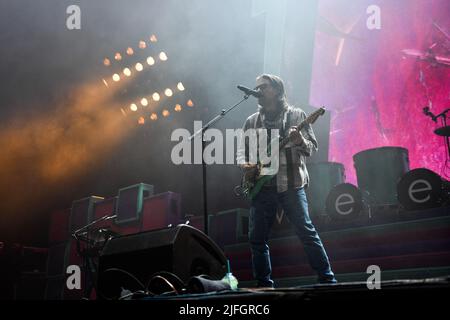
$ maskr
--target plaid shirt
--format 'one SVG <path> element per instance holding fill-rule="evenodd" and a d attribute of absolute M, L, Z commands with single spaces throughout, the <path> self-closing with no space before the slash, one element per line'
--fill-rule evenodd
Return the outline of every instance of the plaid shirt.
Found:
<path fill-rule="evenodd" d="M 265 185 L 268 186 L 276 186 L 278 192 L 284 192 L 289 189 L 296 188 L 307 187 L 309 183 L 309 177 L 306 165 L 306 157 L 311 156 L 313 152 L 317 151 L 318 147 L 317 141 L 311 126 L 307 124 L 301 131 L 307 143 L 302 146 L 294 145 L 291 141 L 279 152 L 279 167 L 278 172 L 274 178 Z M 286 105 L 275 120 L 269 121 L 260 110 L 246 119 L 243 128 L 244 132 L 249 129 L 256 129 L 260 128 L 271 129 L 279 129 L 280 135 L 283 137 L 287 136 L 291 127 L 299 125 L 306 117 L 305 112 L 301 109 Z M 248 154 L 244 151 L 248 150 L 248 142 L 240 141 L 237 152 L 237 157 L 238 163 L 243 161 L 248 162 Z"/>

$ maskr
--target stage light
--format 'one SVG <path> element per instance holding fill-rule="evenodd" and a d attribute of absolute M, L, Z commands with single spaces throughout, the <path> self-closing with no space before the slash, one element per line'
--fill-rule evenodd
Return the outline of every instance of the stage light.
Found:
<path fill-rule="evenodd" d="M 157 42 L 157 38 L 156 35 L 152 34 L 150 37 L 150 41 L 153 42 Z"/>
<path fill-rule="evenodd" d="M 143 65 L 141 63 L 137 63 L 135 66 L 135 69 L 139 72 L 143 70 Z"/>
<path fill-rule="evenodd" d="M 138 120 L 138 124 L 140 125 L 144 125 L 145 124 L 145 120 L 144 117 L 140 117 Z"/>
<path fill-rule="evenodd" d="M 161 52 L 159 55 L 159 57 L 161 61 L 167 61 L 168 59 L 168 58 L 165 52 Z"/>
<path fill-rule="evenodd" d="M 116 53 L 114 58 L 115 58 L 116 61 L 118 61 L 122 60 L 122 57 L 120 53 Z"/>
<path fill-rule="evenodd" d="M 104 65 L 106 66 L 110 66 L 111 64 L 110 60 L 107 58 L 106 57 L 103 61 Z"/>
<path fill-rule="evenodd" d="M 134 54 L 134 50 L 130 47 L 128 47 L 126 53 L 129 55 L 133 55 Z"/>
<path fill-rule="evenodd" d="M 123 74 L 128 77 L 131 76 L 131 70 L 129 68 L 126 68 L 123 70 Z"/>
<path fill-rule="evenodd" d="M 130 110 L 134 112 L 136 112 L 138 109 L 137 105 L 134 103 L 133 102 L 130 106 Z"/>
<path fill-rule="evenodd" d="M 178 90 L 180 91 L 184 91 L 185 89 L 185 88 L 182 82 L 179 82 L 177 85 Z"/>
<path fill-rule="evenodd" d="M 145 49 L 147 47 L 146 42 L 141 40 L 139 43 L 139 48 L 141 49 Z"/>
<path fill-rule="evenodd" d="M 177 113 L 178 112 L 182 111 L 182 108 L 180 104 L 176 104 L 174 109 Z"/>
<path fill-rule="evenodd" d="M 158 117 L 156 113 L 152 113 L 150 117 L 151 120 L 154 121 L 158 119 Z"/>
<path fill-rule="evenodd" d="M 168 117 L 170 114 L 171 113 L 167 110 L 163 110 L 162 113 L 163 117 Z"/>
<path fill-rule="evenodd" d="M 141 101 L 142 106 L 148 106 L 148 100 L 146 98 L 142 98 Z"/>
<path fill-rule="evenodd" d="M 165 91 L 165 94 L 167 97 L 171 97 L 173 95 L 173 91 L 169 88 L 168 87 Z"/>
<path fill-rule="evenodd" d="M 153 92 L 152 99 L 155 101 L 159 101 L 160 99 L 160 95 L 159 94 L 155 92 L 154 94 Z"/>
<path fill-rule="evenodd" d="M 153 57 L 149 56 L 147 59 L 147 64 L 151 66 L 155 64 L 155 61 Z"/>
<path fill-rule="evenodd" d="M 192 107 L 194 106 L 194 104 L 192 100 L 188 100 L 187 102 L 187 106 Z"/>
<path fill-rule="evenodd" d="M 119 73 L 118 75 L 117 73 L 112 76 L 113 81 L 117 82 L 121 80 L 120 79 Z"/>

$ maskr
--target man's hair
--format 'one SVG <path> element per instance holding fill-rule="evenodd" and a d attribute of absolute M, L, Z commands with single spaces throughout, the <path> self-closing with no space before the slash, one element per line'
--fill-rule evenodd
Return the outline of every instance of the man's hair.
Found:
<path fill-rule="evenodd" d="M 270 84 L 279 92 L 278 97 L 280 104 L 285 105 L 287 105 L 287 100 L 284 83 L 282 79 L 279 77 L 275 75 L 269 74 L 263 74 L 259 76 L 258 75 L 257 80 L 258 80 L 262 78 L 270 81 Z"/>

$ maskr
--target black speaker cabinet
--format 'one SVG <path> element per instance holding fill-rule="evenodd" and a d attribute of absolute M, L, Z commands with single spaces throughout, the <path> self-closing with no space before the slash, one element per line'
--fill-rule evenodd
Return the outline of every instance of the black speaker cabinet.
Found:
<path fill-rule="evenodd" d="M 148 284 L 153 275 L 160 272 L 169 272 L 175 274 L 185 283 L 193 276 L 204 274 L 209 276 L 213 279 L 220 279 L 226 274 L 226 259 L 220 248 L 207 236 L 199 230 L 187 225 L 179 225 L 174 227 L 150 231 L 137 234 L 123 236 L 112 239 L 106 244 L 99 259 L 98 294 L 98 299 L 113 299 L 118 297 L 122 288 L 132 291 L 147 289 Z"/>

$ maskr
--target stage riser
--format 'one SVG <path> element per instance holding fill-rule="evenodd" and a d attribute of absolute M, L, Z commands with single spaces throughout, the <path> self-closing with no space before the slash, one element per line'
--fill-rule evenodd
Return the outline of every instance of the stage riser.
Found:
<path fill-rule="evenodd" d="M 383 270 L 404 269 L 428 267 L 443 267 L 450 266 L 450 216 L 437 218 L 407 222 L 321 233 L 321 237 L 327 250 L 334 272 L 339 273 L 365 272 L 369 265 L 378 265 Z M 277 239 L 269 241 L 272 260 L 273 273 L 274 277 L 296 277 L 314 274 L 308 262 L 301 243 L 296 236 Z M 251 257 L 249 243 L 226 247 L 225 252 L 231 262 L 234 272 L 243 280 L 251 279 Z"/>
<path fill-rule="evenodd" d="M 403 269 L 433 267 L 445 267 L 450 266 L 450 251 L 448 252 L 425 254 L 379 257 L 364 259 L 341 260 L 335 261 L 331 259 L 334 272 L 338 274 L 341 273 L 365 272 L 370 265 L 377 265 L 383 270 Z M 305 260 L 300 263 L 284 263 L 274 258 L 272 260 L 273 276 L 282 278 L 287 277 L 294 277 L 310 275 L 316 275 L 309 265 Z M 251 260 L 243 260 L 233 264 L 234 272 L 239 279 L 246 280 L 251 279 Z M 232 256 L 229 256 L 230 260 L 234 261 Z"/>
<path fill-rule="evenodd" d="M 416 254 L 423 254 L 437 252 L 443 252 L 448 251 L 450 244 L 450 239 L 443 241 L 436 240 L 434 241 L 417 241 L 409 243 L 404 243 L 391 245 L 387 244 L 353 248 L 349 247 L 345 248 L 338 248 L 325 244 L 329 258 L 333 261 L 347 259 L 375 258 L 379 257 Z M 291 264 L 305 262 L 306 256 L 303 248 L 300 244 L 297 246 L 284 247 L 280 248 L 276 247 L 270 250 L 272 258 L 282 264 Z M 233 264 L 236 264 L 240 260 L 246 260 L 248 255 L 243 256 L 235 255 L 227 253 L 234 258 Z"/>

